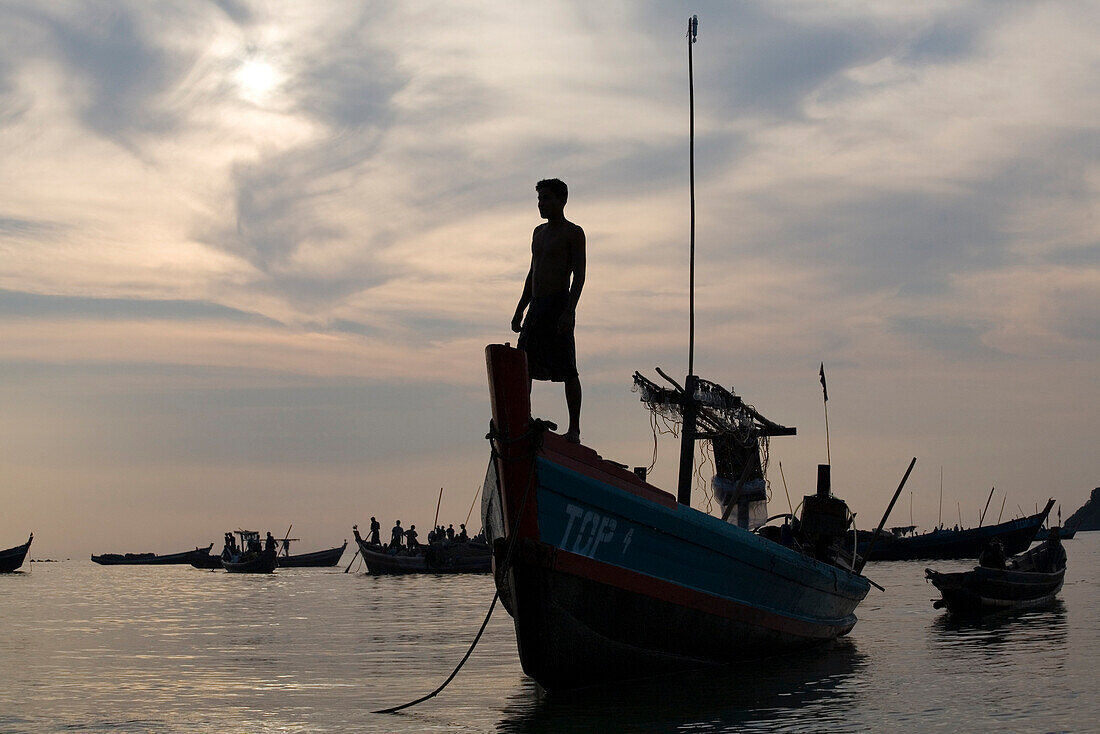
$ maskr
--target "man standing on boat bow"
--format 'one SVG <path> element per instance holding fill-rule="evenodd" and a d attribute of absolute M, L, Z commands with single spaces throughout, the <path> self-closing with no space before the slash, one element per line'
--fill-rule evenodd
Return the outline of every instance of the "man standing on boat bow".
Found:
<path fill-rule="evenodd" d="M 586 263 L 584 231 L 581 227 L 567 220 L 563 212 L 568 196 L 568 187 L 560 179 L 547 179 L 536 183 L 539 213 L 547 222 L 535 228 L 532 239 L 532 259 L 521 297 L 512 320 L 512 330 L 520 334 L 517 347 L 527 354 L 530 379 L 564 383 L 569 419 L 565 439 L 576 444 L 580 439 L 581 387 L 577 370 L 574 332 L 576 307 L 584 284 Z"/>

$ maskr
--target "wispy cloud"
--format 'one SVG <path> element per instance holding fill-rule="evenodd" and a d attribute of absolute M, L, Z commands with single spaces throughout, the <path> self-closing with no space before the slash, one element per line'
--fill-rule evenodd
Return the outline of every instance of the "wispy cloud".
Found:
<path fill-rule="evenodd" d="M 816 366 L 823 358 L 836 374 L 836 421 L 852 432 L 833 446 L 861 457 L 849 480 L 858 504 L 892 452 L 924 449 L 986 485 L 1005 457 L 971 439 L 988 430 L 987 444 L 1033 451 L 1007 417 L 1047 411 L 1044 452 L 1058 457 L 1060 485 L 1084 495 L 1098 468 L 1086 441 L 1099 427 L 1079 406 L 1096 402 L 1095 368 L 1100 358 L 1100 244 L 1096 224 L 1100 138 L 1100 10 L 1074 3 L 702 2 L 691 8 L 663 2 L 553 3 L 268 4 L 227 0 L 209 3 L 4 3 L 0 13 L 0 357 L 5 396 L 22 396 L 1 430 L 21 447 L 0 455 L 25 481 L 76 487 L 79 470 L 61 477 L 26 459 L 54 438 L 74 467 L 96 454 L 156 484 L 151 464 L 210 478 L 202 462 L 216 460 L 236 481 L 279 481 L 278 472 L 256 467 L 289 456 L 340 486 L 341 502 L 356 508 L 357 445 L 381 476 L 401 478 L 419 441 L 443 447 L 409 481 L 437 482 L 426 467 L 478 472 L 480 444 L 450 435 L 484 429 L 482 344 L 515 338 L 507 328 L 529 260 L 535 180 L 558 175 L 572 186 L 568 213 L 588 232 L 590 273 L 578 317 L 588 436 L 627 453 L 630 424 L 648 430 L 625 391 L 632 370 L 683 365 L 687 342 L 686 19 L 694 11 L 702 18 L 695 60 L 699 362 L 709 375 L 760 393 L 815 441 Z M 1020 488 L 1050 483 L 1036 461 L 1011 467 Z M 555 410 L 557 393 L 536 390 L 537 406 Z M 814 450 L 794 451 L 812 469 Z"/>

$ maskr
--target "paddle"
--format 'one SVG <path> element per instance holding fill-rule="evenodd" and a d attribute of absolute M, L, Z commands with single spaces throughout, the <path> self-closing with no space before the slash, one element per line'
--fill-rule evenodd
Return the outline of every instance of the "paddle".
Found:
<path fill-rule="evenodd" d="M 361 552 L 361 547 L 358 542 L 359 538 L 357 531 L 357 524 L 353 526 L 353 531 L 356 531 L 356 537 L 357 541 L 356 548 L 356 552 L 344 572 L 345 573 L 349 572 L 352 565 L 358 557 Z"/>

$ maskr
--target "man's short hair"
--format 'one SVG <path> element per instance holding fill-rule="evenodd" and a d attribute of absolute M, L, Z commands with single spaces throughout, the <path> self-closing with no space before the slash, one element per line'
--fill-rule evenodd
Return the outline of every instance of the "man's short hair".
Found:
<path fill-rule="evenodd" d="M 545 179 L 538 182 L 535 187 L 536 192 L 545 189 L 555 195 L 565 204 L 568 198 L 568 188 L 566 184 L 559 179 Z"/>

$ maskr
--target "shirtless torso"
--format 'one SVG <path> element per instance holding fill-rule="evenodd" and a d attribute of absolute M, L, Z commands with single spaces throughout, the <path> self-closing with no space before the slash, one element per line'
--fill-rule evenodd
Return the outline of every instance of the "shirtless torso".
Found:
<path fill-rule="evenodd" d="M 560 222 L 547 222 L 536 227 L 532 235 L 531 288 L 531 296 L 536 298 L 570 290 L 571 277 L 578 273 L 583 277 L 585 266 L 585 236 L 582 228 L 563 218 Z M 576 308 L 576 300 L 572 299 L 572 307 Z"/>

